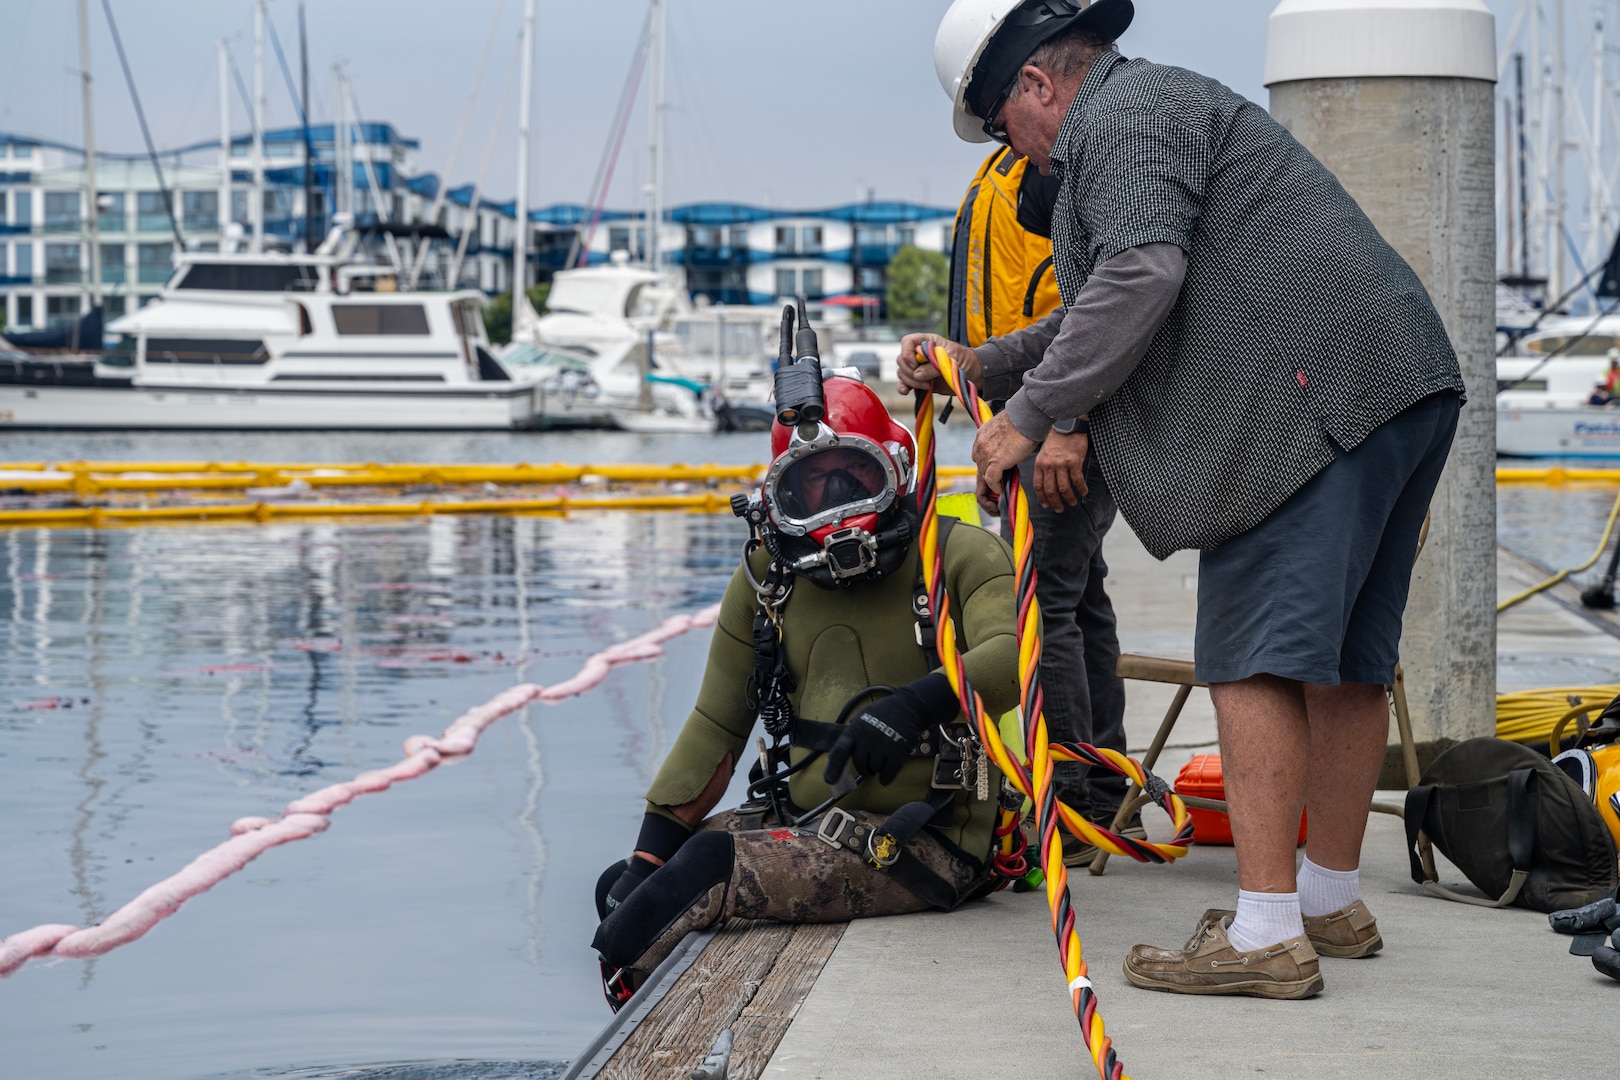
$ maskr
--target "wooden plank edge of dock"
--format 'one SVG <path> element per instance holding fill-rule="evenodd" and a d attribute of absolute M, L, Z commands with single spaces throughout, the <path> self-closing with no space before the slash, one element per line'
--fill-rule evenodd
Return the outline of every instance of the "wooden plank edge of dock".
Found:
<path fill-rule="evenodd" d="M 842 936 L 847 923 L 797 925 L 734 921 L 726 927 L 689 935 L 563 1075 L 565 1080 L 615 1080 L 650 1077 L 688 1078 L 714 1048 L 723 1031 L 732 1031 L 732 1048 L 726 1080 L 757 1080 Z"/>

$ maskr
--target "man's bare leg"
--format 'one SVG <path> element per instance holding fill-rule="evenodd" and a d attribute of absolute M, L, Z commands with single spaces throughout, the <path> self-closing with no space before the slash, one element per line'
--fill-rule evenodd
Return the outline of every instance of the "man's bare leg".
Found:
<path fill-rule="evenodd" d="M 1296 886 L 1295 854 L 1300 817 L 1305 803 L 1313 731 L 1307 719 L 1306 698 L 1299 682 L 1262 674 L 1236 682 L 1211 685 L 1210 689 L 1217 716 L 1223 775 L 1238 864 L 1240 889 L 1255 893 L 1294 893 Z"/>
<path fill-rule="evenodd" d="M 1389 714 L 1385 688 L 1373 684 L 1348 683 L 1333 687 L 1307 684 L 1303 687 L 1310 728 L 1310 758 L 1307 802 L 1309 822 L 1308 855 L 1314 864 L 1334 871 L 1357 870 L 1373 794 L 1384 758 L 1388 738 Z"/>

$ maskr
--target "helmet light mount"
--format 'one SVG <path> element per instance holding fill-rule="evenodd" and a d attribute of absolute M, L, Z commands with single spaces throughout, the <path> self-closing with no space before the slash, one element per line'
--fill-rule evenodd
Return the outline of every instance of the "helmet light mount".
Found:
<path fill-rule="evenodd" d="M 861 579 L 880 578 L 902 566 L 916 532 L 914 439 L 860 379 L 822 371 L 818 342 L 801 299 L 784 308 L 775 383 L 776 421 L 772 437 L 774 457 L 757 492 L 732 498 L 733 512 L 749 523 L 752 534 L 747 551 L 763 547 L 782 568 L 824 589 L 845 588 Z"/>

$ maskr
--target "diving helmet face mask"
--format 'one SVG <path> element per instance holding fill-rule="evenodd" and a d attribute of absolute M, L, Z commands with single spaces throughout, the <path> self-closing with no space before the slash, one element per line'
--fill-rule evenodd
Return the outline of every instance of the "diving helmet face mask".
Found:
<path fill-rule="evenodd" d="M 793 571 L 825 587 L 839 587 L 861 577 L 881 576 L 892 569 L 895 548 L 902 558 L 913 534 L 904 514 L 893 514 L 910 465 L 908 448 L 892 441 L 881 445 L 859 434 L 838 434 L 823 424 L 803 424 L 794 430 L 788 449 L 774 461 L 761 488 L 767 511 Z"/>

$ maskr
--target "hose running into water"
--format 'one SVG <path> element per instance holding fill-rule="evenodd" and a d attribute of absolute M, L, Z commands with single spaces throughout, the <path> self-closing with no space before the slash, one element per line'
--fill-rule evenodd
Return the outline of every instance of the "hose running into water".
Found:
<path fill-rule="evenodd" d="M 1115 751 L 1080 743 L 1050 743 L 1039 677 L 1041 616 L 1035 593 L 1036 575 L 1032 557 L 1033 535 L 1026 498 L 1015 469 L 1006 473 L 1004 512 L 1012 514 L 1017 592 L 1019 665 L 1026 760 L 1016 759 L 1003 743 L 998 726 L 971 685 L 958 646 L 945 592 L 935 499 L 936 479 L 933 394 L 918 392 L 916 407 L 920 507 L 923 514 L 920 556 L 936 628 L 937 650 L 966 717 L 973 721 L 986 752 L 1017 790 L 1034 802 L 1045 888 L 1061 963 L 1084 1040 L 1102 1080 L 1126 1080 L 1124 1069 L 1106 1031 L 1079 937 L 1063 859 L 1059 822 L 1078 838 L 1111 853 L 1162 864 L 1185 855 L 1192 837 L 1192 820 L 1183 802 L 1164 781 L 1146 772 L 1138 762 Z M 1098 827 L 1058 799 L 1052 786 L 1054 761 L 1077 761 L 1107 768 L 1136 782 L 1173 819 L 1174 839 L 1163 844 L 1128 839 Z M 935 366 L 978 427 L 989 421 L 992 413 L 940 346 L 929 344 L 920 351 L 921 358 Z M 1002 809 L 997 834 L 1017 826 L 1017 811 Z"/>
<path fill-rule="evenodd" d="M 1617 495 L 1609 515 L 1600 541 L 1591 557 L 1580 565 L 1562 570 L 1545 580 L 1499 603 L 1496 609 L 1498 614 L 1544 591 L 1561 582 L 1571 575 L 1584 571 L 1595 565 L 1609 545 L 1617 520 L 1620 516 L 1620 495 Z"/>

